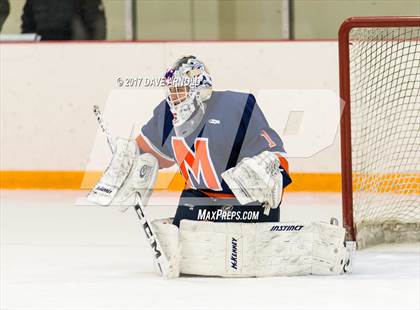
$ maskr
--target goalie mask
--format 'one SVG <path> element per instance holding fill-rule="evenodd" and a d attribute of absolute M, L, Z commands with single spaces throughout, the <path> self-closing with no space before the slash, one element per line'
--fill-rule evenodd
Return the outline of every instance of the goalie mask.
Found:
<path fill-rule="evenodd" d="M 194 56 L 187 56 L 179 59 L 175 63 L 165 74 L 165 82 L 167 90 L 167 96 L 166 100 L 173 115 L 173 123 L 176 135 L 185 137 L 191 134 L 199 125 L 203 117 L 206 107 L 204 102 L 210 98 L 212 90 L 212 80 L 204 64 Z"/>

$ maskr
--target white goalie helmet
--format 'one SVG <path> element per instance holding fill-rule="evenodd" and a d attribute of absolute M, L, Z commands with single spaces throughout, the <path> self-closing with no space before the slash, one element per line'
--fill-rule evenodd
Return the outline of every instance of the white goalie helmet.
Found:
<path fill-rule="evenodd" d="M 194 56 L 186 56 L 177 60 L 173 66 L 166 71 L 165 80 L 167 95 L 166 100 L 173 115 L 173 124 L 177 136 L 188 136 L 197 128 L 203 117 L 206 108 L 204 102 L 211 97 L 212 89 L 212 80 L 203 62 L 199 60 Z"/>

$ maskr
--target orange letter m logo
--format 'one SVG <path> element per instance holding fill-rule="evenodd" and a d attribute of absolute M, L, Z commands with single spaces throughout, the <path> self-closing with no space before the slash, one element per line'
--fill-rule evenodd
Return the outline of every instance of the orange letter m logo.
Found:
<path fill-rule="evenodd" d="M 172 137 L 172 147 L 177 161 L 183 175 L 186 180 L 189 187 L 191 188 L 195 188 L 191 181 L 190 177 L 194 178 L 198 185 L 200 182 L 200 175 L 207 188 L 214 190 L 221 190 L 222 188 L 210 156 L 208 145 L 208 138 L 196 138 L 194 143 L 195 153 L 187 146 L 184 138 L 176 137 Z"/>

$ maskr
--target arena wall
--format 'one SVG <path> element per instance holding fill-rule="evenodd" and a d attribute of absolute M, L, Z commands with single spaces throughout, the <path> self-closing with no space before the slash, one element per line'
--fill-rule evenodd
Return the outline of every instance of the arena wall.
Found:
<path fill-rule="evenodd" d="M 267 41 L 263 42 L 160 42 L 115 43 L 109 42 L 87 43 L 9 43 L 0 45 L 1 159 L 1 188 L 72 188 L 89 187 L 105 167 L 110 158 L 105 139 L 101 135 L 92 112 L 92 105 L 99 105 L 113 134 L 121 136 L 135 135 L 141 126 L 151 117 L 154 106 L 163 98 L 164 92 L 162 88 L 149 85 L 158 81 L 165 69 L 180 55 L 194 54 L 206 62 L 213 77 L 216 90 L 239 90 L 252 92 L 256 97 L 271 126 L 277 130 L 284 140 L 295 182 L 290 190 L 327 191 L 340 191 L 340 172 L 339 130 L 340 104 L 338 94 L 338 60 L 337 41 Z M 162 172 L 159 181 L 162 188 L 179 189 L 182 183 L 179 178 L 172 181 L 174 168 Z"/>

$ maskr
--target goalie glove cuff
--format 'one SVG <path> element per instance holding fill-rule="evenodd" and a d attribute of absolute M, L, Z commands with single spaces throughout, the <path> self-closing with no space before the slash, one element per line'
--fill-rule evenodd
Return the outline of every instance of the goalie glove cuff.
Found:
<path fill-rule="evenodd" d="M 273 153 L 265 150 L 264 152 L 256 156 L 249 158 L 245 158 L 236 166 L 222 173 L 223 178 L 238 200 L 241 204 L 245 204 L 256 201 L 262 203 L 271 208 L 277 208 L 280 203 L 283 189 L 283 177 L 281 171 L 280 162 L 277 156 Z"/>
<path fill-rule="evenodd" d="M 146 205 L 152 191 L 157 176 L 158 166 L 157 160 L 153 155 L 146 153 L 139 155 L 138 147 L 134 141 L 121 138 L 117 138 L 116 150 L 108 167 L 99 181 L 88 195 L 87 198 L 90 202 L 104 206 L 113 205 L 118 205 L 126 207 L 134 206 L 136 202 L 136 193 L 140 194 L 143 205 Z"/>

